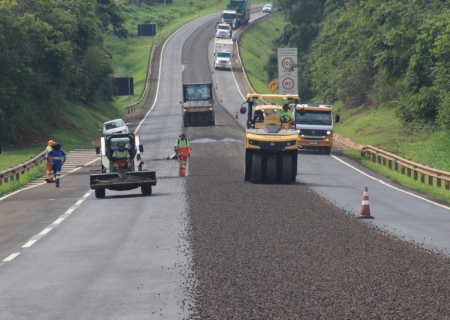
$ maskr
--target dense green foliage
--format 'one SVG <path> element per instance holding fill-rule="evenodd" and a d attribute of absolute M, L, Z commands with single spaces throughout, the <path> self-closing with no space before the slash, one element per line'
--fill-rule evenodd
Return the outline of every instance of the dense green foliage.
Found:
<path fill-rule="evenodd" d="M 24 128 L 45 128 L 51 123 L 56 125 L 61 105 L 67 101 L 93 101 L 98 98 L 111 100 L 113 92 L 111 84 L 113 69 L 111 58 L 103 48 L 103 40 L 109 28 L 118 36 L 124 37 L 128 34 L 122 27 L 124 19 L 114 0 L 0 0 L 0 133 L 3 141 L 9 142 L 13 141 L 17 130 L 25 131 Z"/>
<path fill-rule="evenodd" d="M 353 108 L 363 104 L 368 105 L 386 106 L 393 109 L 404 125 L 414 128 L 422 128 L 427 125 L 435 125 L 450 132 L 450 88 L 448 81 L 450 74 L 450 9 L 446 1 L 434 0 L 411 0 L 390 1 L 382 0 L 348 0 L 344 1 L 330 0 L 277 0 L 287 21 L 283 34 L 276 42 L 277 46 L 290 47 L 297 47 L 299 51 L 299 92 L 304 102 L 318 96 L 326 102 L 341 101 L 347 107 Z M 274 51 L 265 68 L 270 78 L 276 77 L 276 53 Z"/>

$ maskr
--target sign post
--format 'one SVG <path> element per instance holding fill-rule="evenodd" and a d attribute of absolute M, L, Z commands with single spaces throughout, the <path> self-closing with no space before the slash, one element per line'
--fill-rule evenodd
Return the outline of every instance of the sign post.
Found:
<path fill-rule="evenodd" d="M 278 48 L 278 76 L 279 94 L 298 94 L 298 72 L 296 67 L 292 68 L 297 64 L 298 60 L 297 48 Z"/>

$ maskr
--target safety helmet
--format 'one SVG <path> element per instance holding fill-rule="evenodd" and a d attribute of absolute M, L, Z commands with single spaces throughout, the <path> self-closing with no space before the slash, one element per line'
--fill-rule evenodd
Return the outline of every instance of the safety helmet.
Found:
<path fill-rule="evenodd" d="M 54 142 L 53 140 L 49 140 L 48 142 L 48 146 L 53 146 Z"/>
<path fill-rule="evenodd" d="M 61 144 L 58 142 L 54 142 L 54 144 L 52 146 L 53 149 L 58 150 L 61 148 Z"/>
<path fill-rule="evenodd" d="M 283 110 L 288 109 L 289 109 L 289 105 L 288 104 L 284 104 L 283 106 Z"/>
<path fill-rule="evenodd" d="M 180 139 L 185 139 L 186 137 L 187 136 L 183 133 L 182 132 L 179 136 Z"/>
<path fill-rule="evenodd" d="M 120 143 L 119 141 L 117 145 L 120 146 L 125 146 L 125 143 L 122 141 L 120 141 Z"/>

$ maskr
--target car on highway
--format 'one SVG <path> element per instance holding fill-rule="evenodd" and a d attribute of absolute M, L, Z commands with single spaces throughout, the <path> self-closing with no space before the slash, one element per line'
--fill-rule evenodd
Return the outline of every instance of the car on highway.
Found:
<path fill-rule="evenodd" d="M 127 122 L 126 124 L 122 119 L 114 119 L 103 123 L 103 129 L 100 129 L 99 132 L 102 132 L 103 135 L 119 133 L 128 133 L 130 132 L 128 126 Z"/>
<path fill-rule="evenodd" d="M 232 30 L 230 25 L 228 24 L 218 24 L 216 30 L 215 37 L 218 38 L 232 38 Z"/>
<path fill-rule="evenodd" d="M 272 4 L 265 4 L 262 10 L 262 12 L 271 12 L 272 10 Z"/>

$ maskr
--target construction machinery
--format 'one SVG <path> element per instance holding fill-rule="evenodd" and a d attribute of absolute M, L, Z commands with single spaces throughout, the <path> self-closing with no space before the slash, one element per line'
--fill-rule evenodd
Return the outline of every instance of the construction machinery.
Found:
<path fill-rule="evenodd" d="M 247 101 L 241 106 L 240 113 L 243 114 L 248 113 L 246 135 L 245 174 L 245 181 L 250 181 L 253 183 L 277 183 L 290 184 L 296 181 L 297 169 L 298 145 L 298 132 L 295 128 L 295 125 L 290 117 L 284 116 L 281 118 L 277 117 L 277 112 L 282 112 L 282 107 L 277 105 L 256 105 L 257 99 L 282 100 L 286 100 L 285 102 L 293 106 L 298 102 L 298 95 L 256 94 L 247 94 Z M 243 105 L 247 103 L 248 110 Z"/>
<path fill-rule="evenodd" d="M 242 25 L 248 23 L 250 19 L 250 5 L 249 1 L 245 0 L 230 0 L 230 2 L 227 6 L 225 11 L 223 11 L 222 16 L 222 23 L 226 23 L 231 25 L 232 29 L 236 29 Z"/>
<path fill-rule="evenodd" d="M 94 190 L 96 198 L 105 198 L 105 190 L 124 191 L 135 189 L 140 187 L 143 195 L 152 195 L 152 186 L 155 186 L 157 182 L 155 171 L 151 171 L 143 170 L 143 163 L 141 155 L 143 152 L 143 147 L 140 143 L 139 136 L 132 133 L 119 134 L 117 133 L 101 137 L 101 145 L 96 148 L 96 153 L 101 156 L 101 173 L 90 175 L 90 188 Z M 130 161 L 125 168 L 119 168 L 114 164 L 118 161 L 127 159 L 118 159 L 114 157 L 114 153 L 119 143 L 123 144 L 130 157 Z"/>
<path fill-rule="evenodd" d="M 311 103 L 299 104 L 296 107 L 295 121 L 296 129 L 299 130 L 298 141 L 299 149 L 310 149 L 317 150 L 329 155 L 333 144 L 333 118 L 332 107 L 331 105 Z M 339 115 L 336 115 L 334 123 L 338 123 L 340 119 Z"/>
<path fill-rule="evenodd" d="M 195 84 L 183 84 L 183 101 L 179 101 L 182 106 L 184 128 L 185 127 L 202 126 L 208 126 L 215 125 L 214 110 L 214 102 L 212 92 L 212 83 L 197 83 Z"/>

